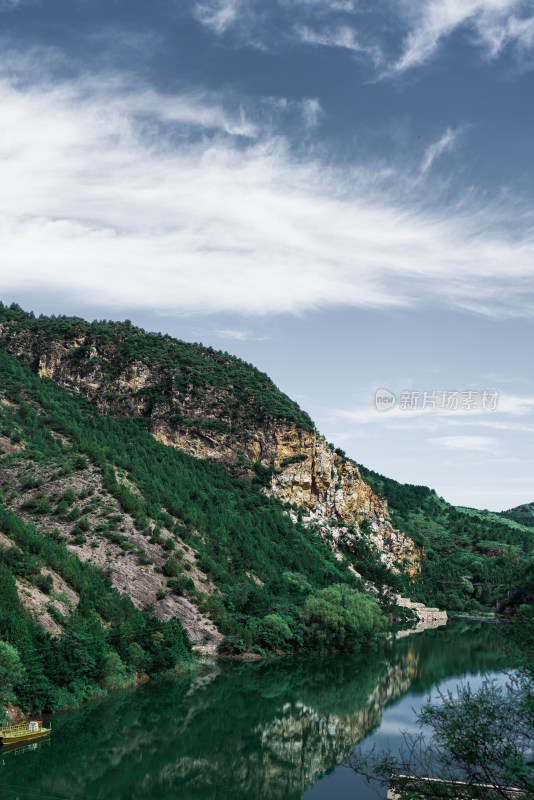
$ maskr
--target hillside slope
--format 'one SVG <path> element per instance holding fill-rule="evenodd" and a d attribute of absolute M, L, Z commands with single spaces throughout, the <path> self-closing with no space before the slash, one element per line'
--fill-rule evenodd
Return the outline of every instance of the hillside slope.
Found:
<path fill-rule="evenodd" d="M 534 536 L 532 528 L 493 512 L 453 506 L 427 487 L 403 484 L 360 466 L 360 473 L 377 494 L 387 499 L 393 524 L 401 528 L 424 552 L 421 574 L 413 585 L 413 591 L 417 600 L 452 611 L 468 611 L 473 612 L 494 610 L 499 600 L 514 582 L 518 569 L 527 564 L 534 555 Z"/>
<path fill-rule="evenodd" d="M 530 527 L 534 527 L 534 502 L 532 503 L 526 503 L 505 511 L 499 512 L 500 516 Z"/>
<path fill-rule="evenodd" d="M 367 577 L 400 590 L 406 585 L 407 575 L 389 569 L 370 540 L 353 528 L 347 541 L 336 540 L 337 526 L 325 528 L 264 491 L 263 476 L 254 469 L 236 465 L 237 474 L 207 460 L 201 460 L 155 440 L 146 429 L 144 420 L 102 416 L 91 402 L 34 373 L 28 366 L 0 349 L 0 443 L 1 489 L 5 507 L 24 525 L 32 524 L 35 537 L 61 544 L 82 564 L 88 564 L 113 587 L 133 600 L 134 606 L 167 624 L 178 617 L 193 641 L 220 641 L 223 635 L 238 637 L 246 646 L 295 650 L 307 646 L 299 612 L 309 597 L 331 586 L 344 585 L 356 592 L 365 590 L 354 565 Z M 19 599 L 53 636 L 67 622 L 71 610 L 60 596 L 66 592 L 59 579 L 75 590 L 59 572 L 46 579 L 55 566 L 41 559 L 30 569 L 13 567 L 20 559 L 20 543 L 12 537 L 7 523 L 0 544 L 0 556 L 18 581 Z M 74 609 L 77 597 L 71 595 L 70 603 Z"/>
<path fill-rule="evenodd" d="M 0 341 L 8 352 L 29 365 L 41 377 L 47 377 L 87 398 L 101 414 L 140 420 L 157 440 L 199 458 L 218 461 L 245 479 L 254 477 L 272 496 L 307 511 L 311 520 L 337 539 L 351 539 L 362 521 L 366 521 L 365 538 L 381 552 L 382 560 L 391 568 L 397 563 L 412 578 L 419 570 L 419 554 L 413 543 L 391 524 L 386 502 L 378 497 L 362 479 L 356 465 L 331 447 L 317 432 L 310 418 L 260 371 L 236 358 L 198 345 L 181 342 L 166 336 L 150 335 L 128 323 L 92 323 L 70 318 L 35 318 L 19 310 L 1 308 L 0 313 Z"/>

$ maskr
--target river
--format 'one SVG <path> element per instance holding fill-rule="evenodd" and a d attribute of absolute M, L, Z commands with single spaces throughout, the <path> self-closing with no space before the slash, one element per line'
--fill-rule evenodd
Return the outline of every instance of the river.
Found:
<path fill-rule="evenodd" d="M 3 800 L 135 800 L 301 800 L 376 800 L 377 793 L 343 764 L 358 742 L 397 745 L 400 730 L 414 727 L 414 712 L 437 686 L 454 689 L 461 679 L 478 684 L 484 674 L 499 673 L 505 664 L 496 627 L 490 623 L 453 620 L 445 627 L 402 638 L 364 655 L 291 658 L 260 662 L 210 661 L 188 675 L 160 680 L 132 690 L 121 691 L 78 710 L 54 715 L 50 743 L 0 754 L 0 795 Z"/>

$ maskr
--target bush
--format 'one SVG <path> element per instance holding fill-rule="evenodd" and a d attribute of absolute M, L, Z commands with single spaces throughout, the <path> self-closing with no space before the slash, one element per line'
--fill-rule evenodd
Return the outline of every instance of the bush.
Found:
<path fill-rule="evenodd" d="M 13 692 L 13 687 L 17 684 L 22 681 L 25 671 L 18 650 L 14 647 L 6 642 L 0 641 L 0 717 L 2 717 L 4 707 L 17 700 Z"/>
<path fill-rule="evenodd" d="M 179 563 L 175 557 L 171 556 L 166 562 L 163 566 L 163 573 L 168 577 L 173 578 L 178 576 L 180 571 L 180 567 Z"/>
<path fill-rule="evenodd" d="M 194 591 L 195 587 L 193 580 L 188 576 L 182 573 L 177 580 L 170 580 L 168 584 L 173 591 L 180 596 Z"/>
<path fill-rule="evenodd" d="M 76 494 L 72 488 L 68 488 L 63 494 L 61 498 L 61 501 L 65 501 L 68 505 L 72 505 L 76 500 Z"/>
<path fill-rule="evenodd" d="M 41 574 L 36 577 L 35 584 L 43 593 L 49 595 L 53 588 L 53 580 L 50 574 L 46 575 Z"/>
<path fill-rule="evenodd" d="M 90 530 L 90 524 L 87 516 L 85 515 L 78 520 L 77 527 L 83 531 L 84 532 L 86 532 Z"/>
<path fill-rule="evenodd" d="M 104 666 L 104 678 L 103 680 L 105 688 L 122 688 L 132 684 L 133 682 L 132 676 L 130 671 L 115 651 L 112 651 L 107 654 Z"/>
<path fill-rule="evenodd" d="M 41 495 L 28 499 L 22 506 L 23 509 L 28 511 L 33 514 L 43 515 L 51 512 L 51 504 L 49 498 L 42 495 Z"/>
<path fill-rule="evenodd" d="M 277 650 L 286 651 L 290 646 L 289 644 L 293 638 L 293 635 L 287 621 L 278 613 L 269 614 L 264 617 L 258 630 L 258 634 L 262 644 L 271 650 Z"/>
<path fill-rule="evenodd" d="M 128 647 L 128 658 L 135 669 L 140 672 L 144 671 L 148 665 L 149 657 L 145 650 L 136 642 L 131 642 Z"/>
<path fill-rule="evenodd" d="M 230 636 L 226 636 L 220 643 L 217 648 L 217 652 L 222 655 L 240 655 L 246 651 L 246 646 L 242 638 L 237 635 L 232 635 Z"/>
<path fill-rule="evenodd" d="M 308 646 L 312 649 L 320 651 L 335 650 L 357 652 L 363 644 L 369 643 L 378 638 L 386 626 L 386 620 L 374 598 L 344 584 L 336 584 L 308 597 L 301 610 L 300 616 Z"/>

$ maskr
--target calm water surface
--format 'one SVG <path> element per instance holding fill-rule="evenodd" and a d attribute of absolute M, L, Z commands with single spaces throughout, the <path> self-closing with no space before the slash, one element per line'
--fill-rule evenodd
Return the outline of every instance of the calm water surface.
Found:
<path fill-rule="evenodd" d="M 214 662 L 189 675 L 155 682 L 139 689 L 120 692 L 77 711 L 55 715 L 50 745 L 0 754 L 0 795 L 1 799 L 84 800 L 240 800 L 246 798 L 277 800 L 346 800 L 376 800 L 377 794 L 347 767 L 342 766 L 357 742 L 397 744 L 400 730 L 414 726 L 414 712 L 437 685 L 454 688 L 464 676 L 476 684 L 487 672 L 497 672 L 505 666 L 494 625 L 452 620 L 447 627 L 410 636 L 361 657 L 290 658 L 268 663 Z"/>

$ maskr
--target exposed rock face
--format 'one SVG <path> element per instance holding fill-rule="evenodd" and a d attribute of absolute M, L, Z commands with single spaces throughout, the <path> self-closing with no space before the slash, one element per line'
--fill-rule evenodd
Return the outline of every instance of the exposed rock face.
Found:
<path fill-rule="evenodd" d="M 399 563 L 410 577 L 420 572 L 420 553 L 412 541 L 391 524 L 386 501 L 378 497 L 362 479 L 356 464 L 332 451 L 317 432 L 268 417 L 232 428 L 232 419 L 226 411 L 232 386 L 226 390 L 206 384 L 200 393 L 192 387 L 186 391 L 175 391 L 171 380 L 167 390 L 166 402 L 162 403 L 147 391 L 169 380 L 170 369 L 133 360 L 112 373 L 107 367 L 114 356 L 112 345 L 95 344 L 85 332 L 68 340 L 58 340 L 44 345 L 27 331 L 11 331 L 9 325 L 0 326 L 0 337 L 13 355 L 27 362 L 43 377 L 47 377 L 95 402 L 101 412 L 120 416 L 145 417 L 155 438 L 165 444 L 179 448 L 196 457 L 236 464 L 240 458 L 274 469 L 271 484 L 266 490 L 281 500 L 309 510 L 310 520 L 322 527 L 335 523 L 333 549 L 341 536 L 346 541 L 358 534 L 359 524 L 367 519 L 365 536 L 380 553 L 382 560 L 394 570 Z"/>

